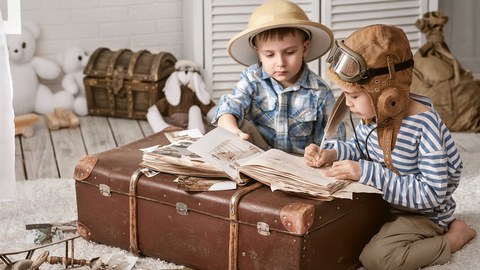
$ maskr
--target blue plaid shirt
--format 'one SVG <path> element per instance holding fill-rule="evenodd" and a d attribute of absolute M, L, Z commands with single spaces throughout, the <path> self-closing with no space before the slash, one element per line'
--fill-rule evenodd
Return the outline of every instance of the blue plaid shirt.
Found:
<path fill-rule="evenodd" d="M 303 154 L 305 147 L 312 143 L 320 144 L 323 136 L 326 123 L 335 102 L 334 94 L 320 77 L 309 69 L 304 62 L 302 74 L 294 85 L 284 89 L 278 82 L 273 79 L 257 64 L 252 65 L 242 72 L 240 81 L 236 84 L 231 94 L 222 95 L 211 123 L 215 124 L 220 116 L 227 113 L 236 116 L 238 124 L 245 119 L 249 120 L 259 131 L 270 146 L 291 153 Z M 337 134 L 337 139 L 345 140 L 345 128 L 342 123 Z"/>

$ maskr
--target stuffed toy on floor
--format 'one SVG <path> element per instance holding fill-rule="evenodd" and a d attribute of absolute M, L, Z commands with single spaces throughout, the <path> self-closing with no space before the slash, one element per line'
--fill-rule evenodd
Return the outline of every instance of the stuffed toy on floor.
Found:
<path fill-rule="evenodd" d="M 212 118 L 215 110 L 215 104 L 211 101 L 210 94 L 205 88 L 205 84 L 200 74 L 200 70 L 196 64 L 189 60 L 178 60 L 175 65 L 176 71 L 174 71 L 166 81 L 163 91 L 165 96 L 156 102 L 156 104 L 149 108 L 147 115 L 147 119 L 154 132 L 161 131 L 170 125 L 180 127 L 186 129 L 197 129 L 204 135 L 206 131 L 206 127 Z"/>
<path fill-rule="evenodd" d="M 16 115 L 20 115 L 33 112 L 41 114 L 51 113 L 57 107 L 61 107 L 71 109 L 73 104 L 73 95 L 65 91 L 60 91 L 53 93 L 50 88 L 39 82 L 39 78 L 50 80 L 57 78 L 61 72 L 60 67 L 54 62 L 44 58 L 35 55 L 37 38 L 41 35 L 39 26 L 32 22 L 22 22 L 22 34 L 18 35 L 7 35 L 7 42 L 9 54 L 11 75 L 12 75 L 13 95 L 13 107 Z"/>
<path fill-rule="evenodd" d="M 74 96 L 73 111 L 77 116 L 86 116 L 88 113 L 88 109 L 85 91 L 85 86 L 83 81 L 84 77 L 83 71 L 88 62 L 89 57 L 86 51 L 77 46 L 71 46 L 66 49 L 57 55 L 57 59 L 59 64 L 62 68 L 64 75 L 62 79 L 62 88 Z"/>

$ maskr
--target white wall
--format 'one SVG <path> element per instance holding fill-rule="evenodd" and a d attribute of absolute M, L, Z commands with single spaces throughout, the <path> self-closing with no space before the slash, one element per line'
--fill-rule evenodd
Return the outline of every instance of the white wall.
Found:
<path fill-rule="evenodd" d="M 33 21 L 40 25 L 41 31 L 40 37 L 37 43 L 37 54 L 55 62 L 58 53 L 72 45 L 77 45 L 91 53 L 98 47 L 107 47 L 113 50 L 127 48 L 136 51 L 142 49 L 146 49 L 154 53 L 165 51 L 172 53 L 178 59 L 183 58 L 183 1 L 179 0 L 17 0 L 21 2 L 21 11 L 22 21 Z M 61 75 L 57 80 L 49 81 L 41 80 L 54 91 L 60 89 Z"/>
<path fill-rule="evenodd" d="M 89 52 L 93 52 L 96 48 L 104 46 L 113 50 L 128 48 L 133 50 L 146 49 L 152 52 L 168 51 L 178 58 L 182 58 L 183 52 L 182 0 L 18 0 L 21 1 L 22 21 L 30 20 L 38 23 L 41 28 L 41 35 L 37 45 L 37 54 L 50 59 L 54 60 L 58 52 L 73 44 L 80 46 Z"/>
<path fill-rule="evenodd" d="M 469 69 L 477 79 L 480 79 L 480 17 L 477 15 L 480 14 L 480 2 L 476 0 L 459 0 L 455 1 L 447 0 L 439 0 L 439 10 L 445 11 L 443 12 L 450 18 L 444 28 L 445 41 L 452 53 L 465 69 Z"/>
<path fill-rule="evenodd" d="M 202 12 L 202 0 L 17 0 L 21 2 L 22 14 L 22 21 L 29 20 L 36 22 L 40 25 L 42 33 L 37 45 L 37 54 L 52 60 L 56 59 L 56 54 L 73 44 L 81 47 L 90 52 L 99 47 L 107 47 L 113 50 L 128 48 L 133 50 L 146 49 L 152 52 L 168 51 L 179 59 L 186 57 L 201 61 L 204 56 L 199 56 L 198 47 L 191 43 L 191 37 L 195 35 L 202 36 L 201 29 L 202 22 L 192 21 L 187 18 L 194 13 Z M 449 28 L 458 18 L 452 16 L 446 28 L 447 36 L 449 35 Z M 54 90 L 58 88 L 58 82 L 44 82 Z M 457 53 L 455 45 L 450 43 L 453 52 Z M 446 7 L 448 12 L 451 7 L 445 4 L 441 7 Z M 478 32 L 480 28 L 475 24 L 474 29 Z M 480 72 L 471 67 L 475 74 Z M 189 29 L 183 27 L 186 21 Z M 468 2 L 475 1 L 471 0 L 463 0 Z M 478 9 L 479 4 L 473 9 Z M 474 40 L 478 40 L 478 35 Z"/>

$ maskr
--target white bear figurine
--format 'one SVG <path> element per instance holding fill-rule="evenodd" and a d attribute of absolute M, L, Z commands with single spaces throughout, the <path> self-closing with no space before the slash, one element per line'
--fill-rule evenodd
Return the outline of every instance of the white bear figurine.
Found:
<path fill-rule="evenodd" d="M 40 34 L 40 28 L 32 22 L 22 22 L 22 34 L 18 35 L 7 35 L 7 41 L 12 79 L 13 91 L 13 105 L 15 114 L 19 115 L 34 112 L 41 114 L 51 113 L 57 107 L 62 107 L 71 109 L 73 104 L 73 95 L 65 91 L 60 91 L 54 94 L 47 86 L 40 83 L 38 77 L 45 79 L 55 79 L 60 75 L 61 71 L 59 67 L 56 63 L 41 57 L 35 56 L 36 41 Z"/>
<path fill-rule="evenodd" d="M 85 91 L 85 86 L 83 81 L 84 77 L 83 71 L 88 62 L 89 58 L 88 54 L 84 50 L 77 46 L 71 46 L 64 51 L 57 55 L 57 59 L 65 74 L 62 80 L 62 88 L 74 96 L 73 110 L 76 115 L 81 116 L 86 116 L 88 113 L 88 109 Z"/>

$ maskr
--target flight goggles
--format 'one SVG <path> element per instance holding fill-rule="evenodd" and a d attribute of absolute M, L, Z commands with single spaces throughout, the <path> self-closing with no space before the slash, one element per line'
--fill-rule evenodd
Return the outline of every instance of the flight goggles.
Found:
<path fill-rule="evenodd" d="M 387 66 L 380 68 L 371 68 L 367 69 L 367 65 L 363 57 L 346 46 L 343 41 L 336 40 L 326 60 L 331 65 L 330 68 L 343 80 L 347 82 L 353 83 L 366 84 L 372 77 L 390 73 Z M 413 60 L 412 58 L 404 62 L 394 65 L 395 71 L 403 70 L 413 66 Z"/>

